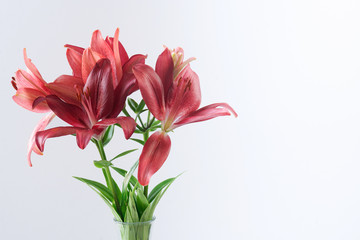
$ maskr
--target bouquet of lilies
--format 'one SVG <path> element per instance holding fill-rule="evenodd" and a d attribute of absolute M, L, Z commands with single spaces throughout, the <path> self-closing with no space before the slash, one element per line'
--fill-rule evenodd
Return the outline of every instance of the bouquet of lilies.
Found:
<path fill-rule="evenodd" d="M 70 135 L 75 136 L 78 147 L 84 149 L 91 142 L 96 145 L 101 159 L 93 162 L 96 167 L 101 169 L 105 179 L 104 184 L 84 178 L 75 178 L 90 186 L 104 201 L 110 208 L 116 221 L 128 223 L 147 222 L 152 220 L 155 208 L 165 192 L 176 177 L 163 180 L 150 191 L 148 187 L 151 177 L 159 170 L 166 160 L 172 144 L 168 133 L 181 126 L 214 118 L 219 116 L 238 115 L 227 103 L 216 103 L 200 108 L 201 96 L 198 75 L 189 67 L 194 58 L 184 60 L 184 51 L 180 47 L 173 50 L 167 48 L 158 56 L 155 69 L 145 64 L 146 55 L 138 54 L 129 57 L 123 46 L 119 41 L 119 28 L 112 37 L 103 38 L 99 30 L 94 31 L 89 48 L 84 48 L 65 44 L 67 58 L 73 74 L 60 76 L 52 82 L 45 81 L 24 50 L 24 59 L 27 70 L 18 70 L 12 80 L 12 84 L 16 91 L 13 100 L 19 105 L 28 110 L 39 113 L 47 113 L 36 126 L 29 140 L 27 157 L 30 167 L 32 151 L 42 156 L 46 139 Z M 139 157 L 128 171 L 114 165 L 114 160 L 135 151 L 135 149 L 125 151 L 112 158 L 107 158 L 104 148 L 112 139 L 115 127 L 120 127 L 123 131 L 126 139 L 132 140 L 143 146 Z M 123 228 L 121 233 L 124 239 L 147 239 L 149 228 Z M 55 116 L 67 123 L 66 125 L 45 129 Z M 128 96 L 137 90 L 141 92 L 142 100 L 137 102 Z M 120 174 L 123 178 L 121 184 L 114 179 L 113 174 Z M 137 178 L 134 176 L 137 169 Z"/>

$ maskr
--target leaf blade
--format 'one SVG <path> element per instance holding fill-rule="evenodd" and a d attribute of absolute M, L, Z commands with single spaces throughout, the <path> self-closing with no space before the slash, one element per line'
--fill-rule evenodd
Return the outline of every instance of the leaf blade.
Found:
<path fill-rule="evenodd" d="M 114 200 L 113 195 L 109 189 L 104 185 L 98 182 L 91 180 L 83 178 L 77 177 L 74 176 L 74 178 L 84 183 L 85 183 L 90 186 L 93 187 L 103 194 L 110 202 L 114 202 L 112 201 Z"/>
<path fill-rule="evenodd" d="M 120 157 L 122 157 L 128 154 L 137 150 L 139 149 L 130 149 L 132 150 L 128 150 L 121 153 L 116 156 L 110 160 L 109 159 L 110 162 Z"/>

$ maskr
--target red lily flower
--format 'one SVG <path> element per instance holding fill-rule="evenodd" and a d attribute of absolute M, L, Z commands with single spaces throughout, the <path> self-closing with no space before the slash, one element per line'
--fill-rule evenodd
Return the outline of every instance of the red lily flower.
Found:
<path fill-rule="evenodd" d="M 151 112 L 158 120 L 162 121 L 162 131 L 152 134 L 145 144 L 139 160 L 138 177 L 139 182 L 144 186 L 148 185 L 151 177 L 155 173 L 159 170 L 167 158 L 170 151 L 171 141 L 167 133 L 178 127 L 186 124 L 208 120 L 220 116 L 233 115 L 237 116 L 236 112 L 226 103 L 218 103 L 209 105 L 199 109 L 201 98 L 199 79 L 197 75 L 190 67 L 189 63 L 193 58 L 183 61 L 184 53 L 182 49 L 178 48 L 172 51 L 166 48 L 160 56 L 157 61 L 155 70 L 149 66 L 142 64 L 134 66 L 133 71 L 137 80 L 141 93 L 146 104 Z"/>
<path fill-rule="evenodd" d="M 17 71 L 12 79 L 12 83 L 13 87 L 17 90 L 15 95 L 13 96 L 13 100 L 19 105 L 30 111 L 41 113 L 51 111 L 51 110 L 46 102 L 42 102 L 33 107 L 33 103 L 37 98 L 46 96 L 54 93 L 52 90 L 43 78 L 36 67 L 27 56 L 25 48 L 23 52 L 24 56 L 24 60 L 27 67 L 27 71 L 21 69 Z M 34 129 L 30 137 L 28 144 L 28 150 L 27 157 L 29 165 L 32 166 L 31 159 L 31 153 L 34 152 L 37 154 L 42 155 L 42 151 L 36 146 L 35 141 L 35 136 L 37 132 L 45 129 L 55 116 L 52 112 L 47 115 L 41 119 Z M 74 85 L 79 84 L 78 79 L 71 76 L 64 75 L 59 77 L 55 82 L 61 86 L 66 89 L 73 88 Z M 70 95 L 69 97 L 75 97 Z"/>
<path fill-rule="evenodd" d="M 146 56 L 139 54 L 137 54 L 129 58 L 127 53 L 123 46 L 118 39 L 119 37 L 119 28 L 117 28 L 114 35 L 114 38 L 107 36 L 104 40 L 99 30 L 94 31 L 91 40 L 90 47 L 86 49 L 68 44 L 64 46 L 68 48 L 66 53 L 69 64 L 72 68 L 74 77 L 78 77 L 83 79 L 85 84 L 88 76 L 98 60 L 105 58 L 109 59 L 111 64 L 112 76 L 114 88 L 120 85 L 120 89 L 129 95 L 134 91 L 138 89 L 135 78 L 132 72 L 132 65 L 139 63 L 144 63 Z"/>
<path fill-rule="evenodd" d="M 124 106 L 127 96 L 138 89 L 136 81 L 132 69 L 135 64 L 144 63 L 146 56 L 139 54 L 134 55 L 130 58 L 119 40 L 119 29 L 116 29 L 114 38 L 110 37 L 103 38 L 99 30 L 94 31 L 91 41 L 90 47 L 86 49 L 68 44 L 64 46 L 68 48 L 66 53 L 69 64 L 73 71 L 73 76 L 62 75 L 55 82 L 47 84 L 52 94 L 59 96 L 65 102 L 80 106 L 77 95 L 78 95 L 77 89 L 81 89 L 87 84 L 88 76 L 98 61 L 105 58 L 109 60 L 111 68 L 112 84 L 115 92 L 114 97 L 114 107 L 116 107 L 112 113 L 111 117 L 115 117 L 120 113 Z"/>
<path fill-rule="evenodd" d="M 77 144 L 82 150 L 86 147 L 92 137 L 99 138 L 104 131 L 109 125 L 118 124 L 122 127 L 127 140 L 135 130 L 136 124 L 132 118 L 126 117 L 116 117 L 119 112 L 119 105 L 123 104 L 114 101 L 125 97 L 116 95 L 122 92 L 115 90 L 113 84 L 111 62 L 107 59 L 101 59 L 96 63 L 94 68 L 90 73 L 83 88 L 76 87 L 78 100 L 77 105 L 65 101 L 62 94 L 54 95 L 49 95 L 45 97 L 40 97 L 34 101 L 34 107 L 38 104 L 45 101 L 53 112 L 60 118 L 73 126 L 65 127 L 59 127 L 37 132 L 35 138 L 37 146 L 43 153 L 45 141 L 49 138 L 73 134 L 76 134 Z"/>
<path fill-rule="evenodd" d="M 15 74 L 15 77 L 13 77 L 11 82 L 17 93 L 13 97 L 13 99 L 17 104 L 26 109 L 35 112 L 46 112 L 51 111 L 45 102 L 36 106 L 36 108 L 32 108 L 33 101 L 37 98 L 41 96 L 45 96 L 51 93 L 46 86 L 45 80 L 44 80 L 36 67 L 27 56 L 25 48 L 23 51 L 25 64 L 27 68 L 27 71 L 19 69 Z"/>
<path fill-rule="evenodd" d="M 77 143 L 80 148 L 85 148 L 92 136 L 99 138 L 107 126 L 117 123 L 122 125 L 126 138 L 129 138 L 134 130 L 134 120 L 123 117 L 117 117 L 123 108 L 128 95 L 138 89 L 132 70 L 133 65 L 145 62 L 146 56 L 138 54 L 129 58 L 122 44 L 118 41 L 119 29 L 117 29 L 114 38 L 107 37 L 104 41 L 99 30 L 93 33 L 90 47 L 85 49 L 67 44 L 67 57 L 70 65 L 73 70 L 73 76 L 62 75 L 53 82 L 49 83 L 45 82 L 36 68 L 27 57 L 24 49 L 25 62 L 30 72 L 19 70 L 13 79 L 12 83 L 17 92 L 13 100 L 27 109 L 37 112 L 45 112 L 51 110 L 62 119 L 72 125 L 72 127 L 60 127 L 43 131 L 53 117 L 46 122 L 46 117 L 40 121 L 31 136 L 28 149 L 28 160 L 31 167 L 30 155 L 32 151 L 41 155 L 47 138 L 73 134 L 77 134 Z"/>

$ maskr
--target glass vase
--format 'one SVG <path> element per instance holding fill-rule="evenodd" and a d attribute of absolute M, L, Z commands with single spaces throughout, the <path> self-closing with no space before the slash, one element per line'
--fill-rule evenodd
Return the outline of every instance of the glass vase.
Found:
<path fill-rule="evenodd" d="M 149 221 L 143 222 L 133 222 L 135 223 L 122 222 L 114 220 L 117 226 L 118 240 L 150 240 L 151 238 L 151 231 L 153 224 L 155 220 L 154 216 L 153 219 Z"/>

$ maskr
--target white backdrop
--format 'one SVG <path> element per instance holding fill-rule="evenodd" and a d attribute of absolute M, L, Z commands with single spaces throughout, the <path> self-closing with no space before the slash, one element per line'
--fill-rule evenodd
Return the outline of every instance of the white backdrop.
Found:
<path fill-rule="evenodd" d="M 104 35 L 113 35 L 116 27 L 120 27 L 120 39 L 130 54 L 148 53 L 148 64 L 153 65 L 164 44 L 170 47 L 182 46 L 187 57 L 197 57 L 191 66 L 200 76 L 202 91 L 202 105 L 224 101 L 232 105 L 239 114 L 239 118 L 225 117 L 178 128 L 171 136 L 173 144 L 169 159 L 151 182 L 157 182 L 186 171 L 173 185 L 162 200 L 156 212 L 157 218 L 153 240 L 215 239 L 242 240 L 344 240 L 360 239 L 360 160 L 360 27 L 360 2 L 347 0 L 321 0 L 283 1 L 279 0 L 205 1 L 151 1 L 147 0 L 121 1 L 26 1 L 2 1 L 0 12 L 1 123 L 0 212 L 0 239 L 70 239 L 115 239 L 115 229 L 110 212 L 100 198 L 86 186 L 70 176 L 77 176 L 100 180 L 101 172 L 91 164 L 98 156 L 93 145 L 83 151 L 77 148 L 73 137 L 52 139 L 47 142 L 44 156 L 33 156 L 34 168 L 29 168 L 26 161 L 26 143 L 31 131 L 41 116 L 24 110 L 15 104 L 10 97 L 15 93 L 10 84 L 11 77 L 18 68 L 24 68 L 21 49 L 26 46 L 29 56 L 48 82 L 63 73 L 70 73 L 63 45 L 67 43 L 88 47 L 92 31 L 99 28 Z M 118 140 L 107 147 L 108 154 L 112 155 L 136 145 L 123 140 L 122 132 L 116 131 Z M 120 166 L 128 168 L 140 153 L 134 153 L 118 162 Z"/>

